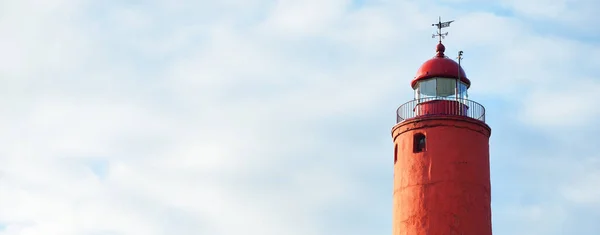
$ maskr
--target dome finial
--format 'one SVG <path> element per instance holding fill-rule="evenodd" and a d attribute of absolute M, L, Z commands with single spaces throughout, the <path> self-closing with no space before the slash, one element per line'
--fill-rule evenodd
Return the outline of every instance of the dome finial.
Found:
<path fill-rule="evenodd" d="M 446 56 L 444 55 L 445 49 L 445 47 L 441 42 L 437 44 L 436 49 L 437 54 L 435 55 L 438 57 L 442 57 Z"/>

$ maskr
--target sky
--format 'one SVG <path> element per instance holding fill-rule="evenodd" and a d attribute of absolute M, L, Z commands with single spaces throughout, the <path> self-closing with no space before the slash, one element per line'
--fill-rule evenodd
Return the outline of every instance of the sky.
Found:
<path fill-rule="evenodd" d="M 530 0 L 526 1 L 438 0 L 405 1 L 377 0 L 148 0 L 144 1 L 40 0 L 0 0 L 0 204 L 0 235 L 198 235 L 391 234 L 393 155 L 391 132 L 397 106 L 414 98 L 409 84 L 421 64 L 435 54 L 436 39 L 430 38 L 439 15 L 444 20 L 454 20 L 444 41 L 447 55 L 454 57 L 460 49 L 465 52 L 462 65 L 472 83 L 469 98 L 486 106 L 486 122 L 491 126 L 490 151 L 492 192 L 493 229 L 495 235 L 595 235 L 600 233 L 600 136 L 600 100 L 594 94 L 600 93 L 600 32 L 595 25 L 600 5 L 596 0 Z"/>

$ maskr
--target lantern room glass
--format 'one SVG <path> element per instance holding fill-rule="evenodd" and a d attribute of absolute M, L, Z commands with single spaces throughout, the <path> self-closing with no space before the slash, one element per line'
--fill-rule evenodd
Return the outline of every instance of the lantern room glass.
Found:
<path fill-rule="evenodd" d="M 415 89 L 415 99 L 456 99 L 456 79 L 452 78 L 443 78 L 439 77 L 437 78 L 432 78 L 428 79 L 418 82 L 418 83 Z M 458 99 L 468 99 L 467 85 L 461 81 L 458 85 Z"/>

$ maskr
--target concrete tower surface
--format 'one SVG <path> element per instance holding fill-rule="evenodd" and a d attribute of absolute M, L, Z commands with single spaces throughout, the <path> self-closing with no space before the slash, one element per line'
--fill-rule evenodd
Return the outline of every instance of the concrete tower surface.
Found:
<path fill-rule="evenodd" d="M 492 130 L 485 122 L 485 110 L 483 106 L 468 99 L 467 91 L 471 84 L 460 64 L 462 52 L 459 52 L 458 63 L 444 55 L 445 48 L 441 41 L 442 36 L 441 29 L 453 21 L 442 23 L 441 19 L 438 25 L 440 41 L 436 48 L 437 54 L 420 67 L 414 80 L 410 81 L 415 94 L 415 98 L 399 107 L 397 111 L 397 123 L 392 129 L 394 149 L 393 235 L 492 235 L 489 154 L 489 139 Z"/>

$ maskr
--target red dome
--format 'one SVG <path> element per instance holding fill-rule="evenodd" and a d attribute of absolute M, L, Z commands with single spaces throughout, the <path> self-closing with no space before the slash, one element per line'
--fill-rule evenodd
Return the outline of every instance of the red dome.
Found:
<path fill-rule="evenodd" d="M 412 80 L 411 85 L 414 89 L 418 81 L 419 81 L 434 77 L 457 78 L 460 71 L 460 80 L 466 84 L 468 89 L 470 86 L 470 82 L 461 66 L 460 70 L 457 62 L 449 58 L 444 55 L 445 48 L 443 44 L 437 44 L 436 51 L 437 53 L 435 57 L 425 62 L 419 69 L 416 75 L 415 79 Z"/>

